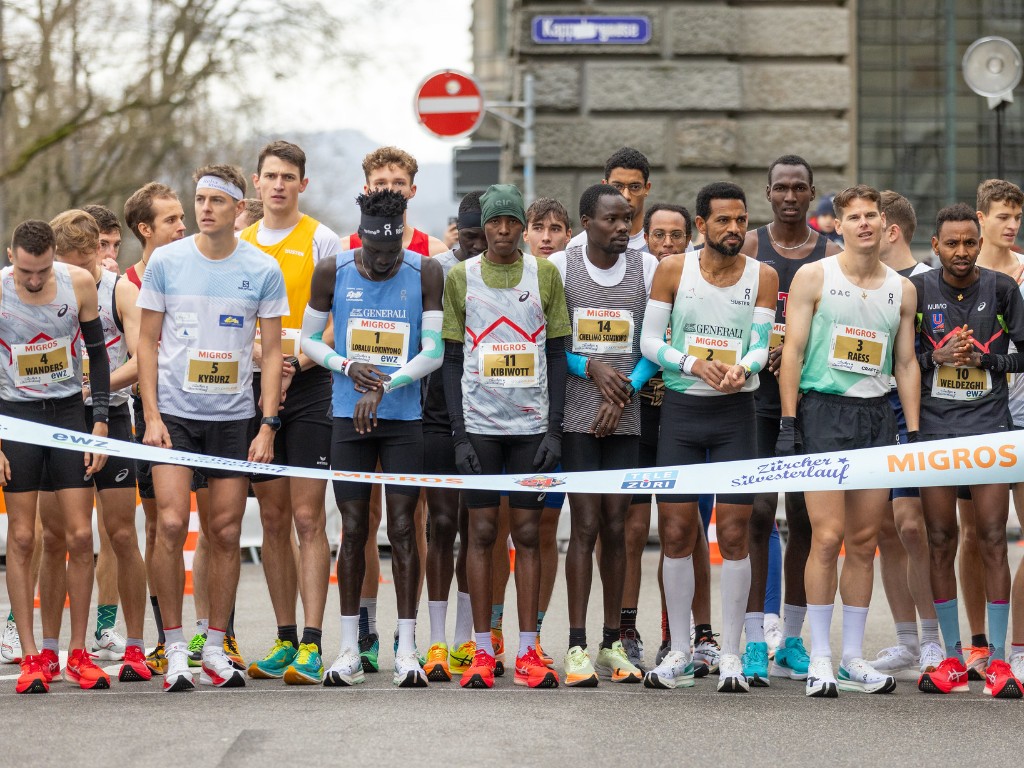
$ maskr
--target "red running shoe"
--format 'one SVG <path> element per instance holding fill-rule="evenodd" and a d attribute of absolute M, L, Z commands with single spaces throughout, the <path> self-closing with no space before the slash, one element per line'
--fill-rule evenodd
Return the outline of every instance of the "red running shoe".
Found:
<path fill-rule="evenodd" d="M 460 682 L 462 687 L 475 688 L 493 688 L 495 672 L 495 658 L 484 650 L 478 648 L 475 653 L 472 664 L 462 675 Z"/>
<path fill-rule="evenodd" d="M 61 671 L 58 655 L 54 652 L 45 648 L 37 654 L 36 658 L 45 677 L 47 684 L 60 677 Z"/>
<path fill-rule="evenodd" d="M 120 682 L 130 682 L 147 681 L 151 679 L 153 673 L 147 664 L 144 651 L 137 646 L 127 645 L 125 651 L 122 665 L 119 671 L 118 678 Z"/>
<path fill-rule="evenodd" d="M 958 659 L 954 657 L 950 657 L 943 660 L 934 671 L 922 673 L 917 684 L 920 692 L 945 694 L 959 692 L 969 692 L 968 679 L 968 671 L 965 665 Z"/>
<path fill-rule="evenodd" d="M 994 698 L 1009 699 L 1018 699 L 1022 698 L 1021 684 L 1013 674 L 1008 662 L 998 659 L 992 659 L 987 667 L 985 675 L 986 682 L 983 693 Z"/>
<path fill-rule="evenodd" d="M 83 649 L 77 649 L 71 652 L 64 670 L 64 677 L 65 681 L 78 684 L 82 690 L 99 690 L 110 689 L 110 679 L 106 672 L 96 666 L 87 652 Z"/>
<path fill-rule="evenodd" d="M 16 683 L 16 693 L 47 693 L 49 689 L 49 681 L 44 670 L 44 664 L 39 655 L 23 657 L 20 663 L 21 672 Z"/>
<path fill-rule="evenodd" d="M 546 666 L 537 654 L 535 647 L 529 647 L 527 653 L 516 658 L 514 681 L 515 685 L 525 685 L 531 688 L 554 688 L 558 686 L 558 679 L 556 673 Z"/>

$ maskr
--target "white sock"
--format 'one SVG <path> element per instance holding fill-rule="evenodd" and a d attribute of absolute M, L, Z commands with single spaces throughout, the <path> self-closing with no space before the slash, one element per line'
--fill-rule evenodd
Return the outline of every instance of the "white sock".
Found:
<path fill-rule="evenodd" d="M 868 612 L 868 607 L 849 606 L 844 604 L 842 610 L 843 617 L 842 646 L 843 650 L 842 661 L 844 665 L 857 658 L 863 658 L 863 640 Z"/>
<path fill-rule="evenodd" d="M 739 560 L 724 560 L 720 574 L 721 597 L 723 622 L 721 635 L 722 639 L 722 653 L 739 655 L 743 626 L 743 618 L 750 589 L 751 571 L 749 556 Z M 758 626 L 763 640 L 763 629 L 759 621 Z"/>
<path fill-rule="evenodd" d="M 764 625 L 765 617 L 764 613 L 758 612 L 746 612 L 744 618 L 744 629 L 747 643 L 760 643 L 765 642 L 764 631 Z"/>
<path fill-rule="evenodd" d="M 831 659 L 830 636 L 831 621 L 833 616 L 834 604 L 822 605 L 814 605 L 808 604 L 805 609 L 810 627 L 811 649 L 810 658 L 826 658 Z"/>
<path fill-rule="evenodd" d="M 448 600 L 442 601 L 428 601 L 428 607 L 430 626 L 430 644 L 442 643 L 446 643 L 446 619 Z"/>
<path fill-rule="evenodd" d="M 207 633 L 207 638 L 204 644 L 203 650 L 204 654 L 207 649 L 216 650 L 222 650 L 225 634 L 225 630 L 217 629 L 210 627 Z"/>
<path fill-rule="evenodd" d="M 922 645 L 930 642 L 940 644 L 939 626 L 937 618 L 931 619 L 926 619 L 922 618 L 920 621 L 921 631 L 920 641 Z"/>
<path fill-rule="evenodd" d="M 403 655 L 414 654 L 416 650 L 415 645 L 415 619 L 398 619 L 398 644 L 397 655 Z"/>
<path fill-rule="evenodd" d="M 358 614 L 351 616 L 341 615 L 341 651 L 352 650 L 358 653 L 359 627 L 359 615 Z"/>
<path fill-rule="evenodd" d="M 798 606 L 789 604 L 785 604 L 784 609 L 783 634 L 784 639 L 791 637 L 800 637 L 802 633 L 802 629 L 807 608 L 806 606 Z"/>
<path fill-rule="evenodd" d="M 764 618 L 763 627 L 766 628 L 773 625 L 780 625 L 780 618 L 778 614 L 772 613 L 765 613 Z"/>
<path fill-rule="evenodd" d="M 517 657 L 522 657 L 528 652 L 531 647 L 535 647 L 536 643 L 536 632 L 521 632 L 519 634 L 519 647 Z"/>
<path fill-rule="evenodd" d="M 471 640 L 473 631 L 473 623 L 471 603 L 469 593 L 457 592 L 457 598 L 456 619 L 453 643 L 456 648 Z"/>
<path fill-rule="evenodd" d="M 369 634 L 373 634 L 377 633 L 376 616 L 377 598 L 360 598 L 360 608 L 366 608 L 368 619 L 368 630 Z"/>
<path fill-rule="evenodd" d="M 48 650 L 59 656 L 59 638 L 44 638 L 42 642 L 41 650 Z M 169 640 L 167 644 L 170 644 Z"/>
<path fill-rule="evenodd" d="M 209 624 L 209 619 L 198 619 L 196 622 L 196 630 L 197 634 L 205 634 L 208 632 Z"/>
<path fill-rule="evenodd" d="M 494 655 L 494 650 L 491 638 L 491 634 L 489 630 L 482 632 L 475 632 L 474 637 L 477 651 L 482 650 L 492 656 Z"/>
<path fill-rule="evenodd" d="M 165 627 L 164 629 L 166 645 L 168 647 L 175 643 L 184 643 L 185 641 L 182 628 L 180 627 L 169 629 Z M 44 650 L 46 647 L 46 640 L 44 640 Z"/>
<path fill-rule="evenodd" d="M 904 646 L 912 653 L 916 655 L 920 652 L 917 623 L 915 620 L 910 622 L 895 622 L 897 640 L 898 644 Z"/>
<path fill-rule="evenodd" d="M 671 650 L 682 652 L 689 659 L 690 649 L 689 634 L 687 625 L 691 610 L 695 587 L 692 557 L 672 558 L 665 556 L 663 563 L 663 580 L 671 637 Z"/>

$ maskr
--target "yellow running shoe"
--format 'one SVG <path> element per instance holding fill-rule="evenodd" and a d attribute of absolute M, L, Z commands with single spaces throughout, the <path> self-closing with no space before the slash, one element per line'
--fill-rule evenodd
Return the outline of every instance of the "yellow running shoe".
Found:
<path fill-rule="evenodd" d="M 449 672 L 453 675 L 461 675 L 472 666 L 476 650 L 475 641 L 471 640 L 462 644 L 456 649 L 451 650 L 449 654 Z"/>
<path fill-rule="evenodd" d="M 163 643 L 158 643 L 156 647 L 146 656 L 146 664 L 151 669 L 154 674 L 161 675 L 166 674 L 168 663 L 165 654 L 165 647 Z"/>
<path fill-rule="evenodd" d="M 241 671 L 246 671 L 246 665 L 241 655 L 238 647 L 236 638 L 232 635 L 225 635 L 223 643 L 223 648 L 231 662 L 232 666 Z"/>
<path fill-rule="evenodd" d="M 451 674 L 448 661 L 449 655 L 449 650 L 446 643 L 441 642 L 431 645 L 427 652 L 426 661 L 423 665 L 423 669 L 429 681 L 434 682 L 447 682 L 451 680 Z"/>

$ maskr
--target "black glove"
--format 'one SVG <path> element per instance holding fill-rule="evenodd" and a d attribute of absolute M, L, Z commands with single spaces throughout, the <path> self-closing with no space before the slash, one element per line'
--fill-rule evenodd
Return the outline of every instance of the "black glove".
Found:
<path fill-rule="evenodd" d="M 456 442 L 454 447 L 455 457 L 455 465 L 461 474 L 481 474 L 481 466 L 477 455 L 470 441 L 466 438 L 462 438 Z"/>
<path fill-rule="evenodd" d="M 561 432 L 548 432 L 544 437 L 539 447 L 534 460 L 534 466 L 537 471 L 544 473 L 552 471 L 559 464 L 561 457 Z"/>
<path fill-rule="evenodd" d="M 908 431 L 906 443 L 916 443 L 920 441 L 918 429 L 913 431 Z"/>
<path fill-rule="evenodd" d="M 795 417 L 782 417 L 780 423 L 780 427 L 775 449 L 775 454 L 780 457 L 793 456 L 800 452 L 799 439 L 797 428 L 797 421 Z"/>

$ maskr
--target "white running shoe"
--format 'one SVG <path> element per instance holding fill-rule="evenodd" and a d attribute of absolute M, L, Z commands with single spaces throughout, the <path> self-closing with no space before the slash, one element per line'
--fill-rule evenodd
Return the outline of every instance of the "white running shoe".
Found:
<path fill-rule="evenodd" d="M 769 657 L 773 658 L 778 647 L 782 644 L 784 640 L 782 622 L 777 614 L 766 613 L 764 618 L 763 629 L 765 640 L 768 646 L 769 653 Z"/>
<path fill-rule="evenodd" d="M 323 685 L 329 687 L 336 687 L 349 686 L 364 683 L 365 679 L 361 657 L 356 649 L 348 648 L 343 650 L 339 656 L 324 675 Z"/>
<path fill-rule="evenodd" d="M 919 658 L 905 646 L 901 644 L 880 650 L 876 659 L 871 665 L 877 671 L 897 679 L 916 682 L 919 676 Z M 937 664 L 942 661 L 941 650 Z"/>
<path fill-rule="evenodd" d="M 236 668 L 222 647 L 208 647 L 203 648 L 200 684 L 224 688 L 245 687 L 245 679 L 240 670 Z"/>
<path fill-rule="evenodd" d="M 694 667 L 683 652 L 670 650 L 659 665 L 647 672 L 643 677 L 644 686 L 648 688 L 665 689 L 673 689 L 679 687 L 694 687 Z"/>
<path fill-rule="evenodd" d="M 701 677 L 717 673 L 719 669 L 721 652 L 720 647 L 717 642 L 713 637 L 702 637 L 694 648 L 693 655 L 693 660 L 696 671 L 698 667 L 703 667 L 703 673 L 696 676 Z"/>
<path fill-rule="evenodd" d="M 170 692 L 193 691 L 195 686 L 191 670 L 188 664 L 188 649 L 186 643 L 181 643 L 174 643 L 166 646 L 165 652 L 167 667 L 163 682 L 163 691 Z"/>
<path fill-rule="evenodd" d="M 743 665 L 739 656 L 735 654 L 727 654 L 723 653 L 720 658 L 719 673 L 720 678 L 716 689 L 720 692 L 749 692 L 749 684 L 743 673 Z"/>
<path fill-rule="evenodd" d="M 8 619 L 0 643 L 0 662 L 8 664 L 18 663 L 21 661 L 22 651 L 19 635 L 15 623 L 13 619 Z"/>
<path fill-rule="evenodd" d="M 880 672 L 862 658 L 854 658 L 850 662 L 841 664 L 837 680 L 839 689 L 846 691 L 869 693 L 889 693 L 896 689 L 896 681 L 894 677 L 888 674 Z"/>
<path fill-rule="evenodd" d="M 919 672 L 922 673 L 935 671 L 944 659 L 944 650 L 937 642 L 927 642 L 922 645 L 919 662 Z M 876 669 L 883 671 L 875 664 Z M 905 679 L 901 677 L 895 676 L 899 679 Z"/>
<path fill-rule="evenodd" d="M 1024 653 L 1018 653 L 1010 657 L 1009 662 L 1013 676 L 1020 680 L 1024 680 Z"/>
<path fill-rule="evenodd" d="M 105 628 L 98 637 L 92 636 L 90 654 L 96 658 L 101 659 L 115 661 L 123 659 L 127 642 L 114 628 Z"/>
<path fill-rule="evenodd" d="M 809 697 L 826 698 L 836 698 L 838 694 L 838 686 L 833 672 L 830 657 L 816 657 L 811 659 L 808 669 L 805 687 L 805 695 Z"/>
<path fill-rule="evenodd" d="M 398 687 L 407 688 L 419 688 L 428 686 L 428 679 L 419 661 L 417 654 L 414 650 L 412 653 L 396 655 L 395 659 L 393 683 Z"/>

